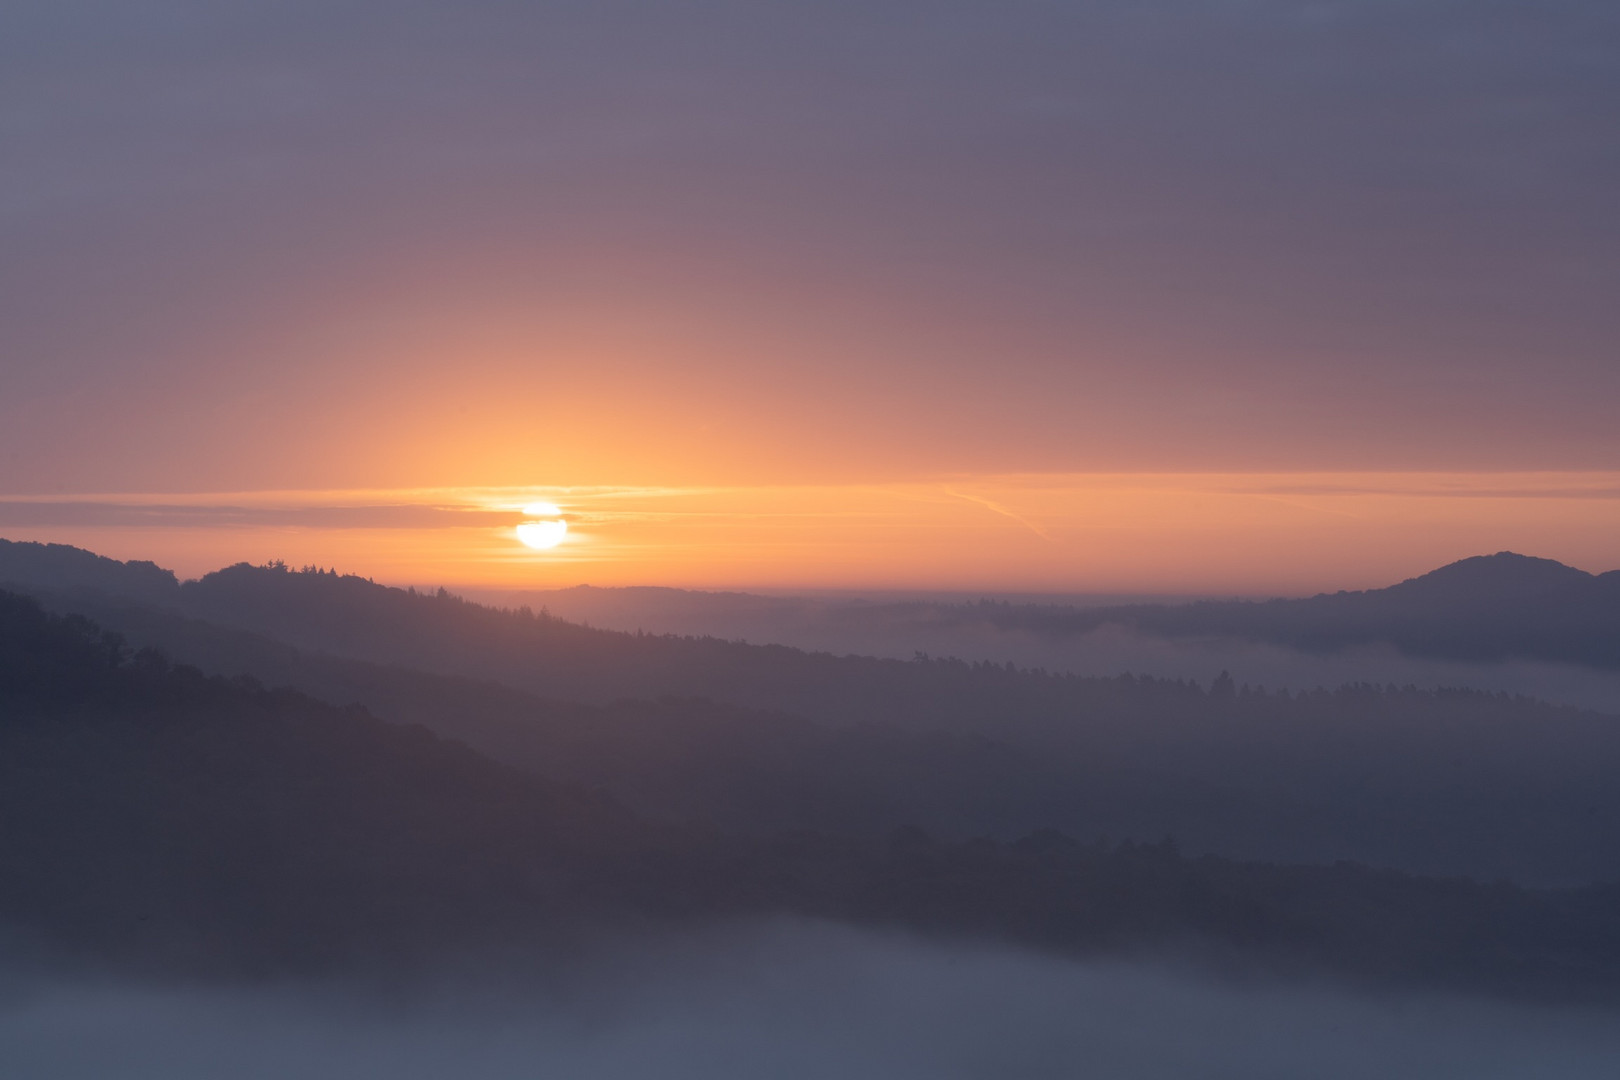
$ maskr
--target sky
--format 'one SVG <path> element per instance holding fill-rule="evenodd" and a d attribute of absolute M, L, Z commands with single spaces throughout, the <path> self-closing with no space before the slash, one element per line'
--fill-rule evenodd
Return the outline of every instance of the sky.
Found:
<path fill-rule="evenodd" d="M 0 536 L 65 541 L 196 572 L 241 559 L 311 562 L 409 582 L 871 586 L 1287 593 L 1385 583 L 1458 557 L 1514 546 L 1600 571 L 1620 567 L 1620 304 L 1620 7 L 1573 0 L 867 3 L 579 2 L 16 0 L 0 16 Z M 511 535 L 526 498 L 553 501 L 571 520 L 568 542 L 530 553 Z"/>

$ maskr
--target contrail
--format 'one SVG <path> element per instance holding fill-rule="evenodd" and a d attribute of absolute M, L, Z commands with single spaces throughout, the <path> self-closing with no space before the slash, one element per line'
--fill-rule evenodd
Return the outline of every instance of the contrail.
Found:
<path fill-rule="evenodd" d="M 1041 538 L 1053 543 L 1058 543 L 1057 539 L 1026 518 L 988 499 L 956 491 L 949 488 L 942 488 L 948 494 L 975 503 L 1019 523 Z"/>

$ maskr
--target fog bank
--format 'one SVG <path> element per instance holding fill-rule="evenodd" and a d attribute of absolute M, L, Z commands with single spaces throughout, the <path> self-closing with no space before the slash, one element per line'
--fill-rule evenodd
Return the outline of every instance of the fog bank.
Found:
<path fill-rule="evenodd" d="M 1190 678 L 1205 684 L 1225 669 L 1239 682 L 1297 691 L 1364 682 L 1425 688 L 1462 687 L 1529 696 L 1561 704 L 1620 714 L 1620 672 L 1520 659 L 1490 665 L 1406 656 L 1387 645 L 1365 646 L 1318 654 L 1230 637 L 1202 639 L 1157 637 L 1112 623 L 1081 635 L 1049 635 L 973 620 L 970 608 L 941 608 L 923 598 L 874 600 L 689 592 L 679 590 L 582 588 L 529 593 L 467 592 L 470 599 L 497 605 L 544 607 L 554 616 L 610 630 L 704 636 L 820 651 L 909 660 L 918 653 L 1039 668 L 1078 675 L 1112 677 L 1127 672 L 1163 678 Z M 1144 599 L 1135 597 L 1053 598 L 1083 608 Z"/>
<path fill-rule="evenodd" d="M 10 1075 L 68 1080 L 117 1076 L 126 1080 L 201 1080 L 205 1078 L 491 1078 L 807 1078 L 1102 1077 L 1135 1080 L 1205 1077 L 1427 1080 L 1526 1077 L 1610 1077 L 1620 1071 L 1620 1029 L 1607 1014 L 1549 1011 L 1456 999 L 1364 996 L 1321 987 L 1229 985 L 1150 968 L 1073 963 L 991 948 L 951 948 L 831 927 L 776 924 L 604 958 L 560 982 L 519 988 L 491 979 L 450 979 L 385 997 L 329 987 L 185 988 L 9 980 L 0 998 L 0 1044 Z"/>

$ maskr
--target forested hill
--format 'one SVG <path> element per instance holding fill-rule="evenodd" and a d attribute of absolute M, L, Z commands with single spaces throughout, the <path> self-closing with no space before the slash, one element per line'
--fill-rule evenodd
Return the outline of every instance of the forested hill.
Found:
<path fill-rule="evenodd" d="M 84 619 L 49 616 L 28 599 L 0 592 L 0 921 L 97 958 L 241 973 L 341 964 L 362 955 L 388 955 L 447 913 L 446 942 L 468 943 L 484 932 L 532 937 L 547 917 L 645 906 L 649 897 L 680 884 L 675 877 L 649 884 L 622 873 L 653 839 L 634 819 L 602 797 L 549 785 L 418 728 L 380 722 L 357 708 L 337 709 L 292 691 L 264 689 L 250 680 L 211 678 L 152 653 L 135 653 Z"/>
<path fill-rule="evenodd" d="M 385 719 L 420 723 L 548 780 L 602 787 L 639 812 L 664 821 L 710 820 L 729 830 L 818 829 L 873 836 L 909 822 L 951 839 L 983 834 L 1007 838 L 1048 825 L 1088 836 L 1151 838 L 1173 833 L 1189 851 L 1298 862 L 1356 859 L 1422 873 L 1454 873 L 1548 885 L 1619 879 L 1620 725 L 1613 718 L 1499 695 L 1362 686 L 1297 695 L 1142 678 L 1079 678 L 947 660 L 882 661 L 720 641 L 599 631 L 530 613 L 493 610 L 443 594 L 414 593 L 334 574 L 240 565 L 184 585 L 138 566 L 142 586 L 154 583 L 164 602 L 118 598 L 100 588 L 40 594 L 57 609 L 92 614 L 139 644 L 154 644 L 218 674 L 251 674 L 340 703 L 360 702 Z M 124 565 L 70 549 L 10 547 L 116 576 Z"/>
<path fill-rule="evenodd" d="M 1610 887 L 1546 893 L 1356 868 L 1280 867 L 1183 856 L 1171 845 L 1086 845 L 1049 831 L 1006 845 L 988 839 L 942 845 L 911 829 L 878 843 L 802 833 L 746 842 L 711 833 L 648 828 L 605 800 L 541 783 L 428 733 L 238 680 L 211 679 L 150 654 L 134 654 L 85 620 L 49 616 L 30 600 L 0 593 L 0 937 L 14 953 L 23 942 L 82 964 L 233 977 L 409 968 L 443 951 L 488 950 L 519 966 L 578 943 L 583 932 L 790 913 L 951 936 L 994 938 L 1087 955 L 1181 952 L 1258 972 L 1322 974 L 1359 981 L 1543 998 L 1613 1000 L 1620 992 L 1620 896 Z"/>
<path fill-rule="evenodd" d="M 1079 609 L 1053 605 L 978 604 L 953 609 L 953 617 L 1049 635 L 1085 634 L 1107 624 L 1125 625 L 1144 633 L 1168 637 L 1234 637 L 1323 653 L 1354 646 L 1384 644 L 1413 656 L 1475 662 L 1526 659 L 1620 669 L 1620 570 L 1595 575 L 1549 560 L 1504 552 L 1463 560 L 1383 589 L 1264 601 L 1207 601 L 1177 605 L 1141 605 Z"/>
<path fill-rule="evenodd" d="M 1384 589 L 1326 594 L 1304 599 L 1086 607 L 998 602 L 951 604 L 917 602 L 876 604 L 844 611 L 840 618 L 922 625 L 980 625 L 1050 637 L 1081 636 L 1109 624 L 1164 638 L 1234 638 L 1318 653 L 1382 644 L 1414 657 L 1480 663 L 1522 659 L 1620 670 L 1620 570 L 1595 575 L 1551 561 L 1504 552 L 1467 559 Z M 326 573 L 273 579 L 269 568 L 238 565 L 186 583 L 149 562 L 120 563 L 68 546 L 0 541 L 0 584 L 30 593 L 97 594 L 174 608 L 203 619 L 250 628 L 300 645 L 343 654 L 363 640 L 369 659 L 423 666 L 447 661 L 450 644 L 413 620 L 425 609 L 405 603 L 403 594 L 354 577 Z M 713 688 L 690 676 L 726 667 L 712 643 L 702 656 L 658 647 L 632 657 L 647 679 L 618 691 L 629 695 L 710 693 Z M 580 699 L 607 699 L 591 635 L 569 637 L 551 620 L 550 648 L 576 644 L 569 678 L 530 688 Z M 457 633 L 473 635 L 474 653 L 485 653 L 481 664 L 468 655 L 457 658 L 457 670 L 480 665 L 483 674 L 497 678 L 502 649 L 488 635 L 507 633 L 469 612 L 457 621 Z M 755 655 L 720 677 L 735 690 L 732 699 L 765 705 L 762 695 L 750 693 L 750 674 L 771 667 Z M 771 686 L 770 704 L 782 704 L 782 686 Z M 636 674 L 616 663 L 618 683 Z M 807 699 L 793 706 L 811 712 L 815 703 Z M 784 668 L 772 676 L 777 684 L 788 674 Z"/>

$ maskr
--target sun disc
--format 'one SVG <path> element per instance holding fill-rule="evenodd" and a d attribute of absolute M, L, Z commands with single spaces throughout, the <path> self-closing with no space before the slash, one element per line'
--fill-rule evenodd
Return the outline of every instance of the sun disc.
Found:
<path fill-rule="evenodd" d="M 561 519 L 543 521 L 527 522 L 516 526 L 516 533 L 519 540 L 531 549 L 542 550 L 553 548 L 562 542 L 567 532 L 567 522 Z"/>

